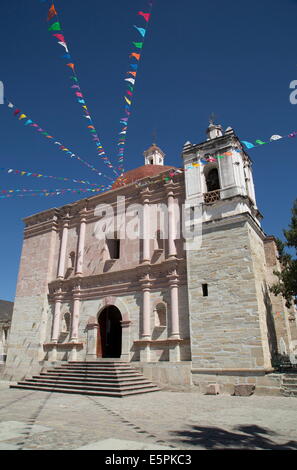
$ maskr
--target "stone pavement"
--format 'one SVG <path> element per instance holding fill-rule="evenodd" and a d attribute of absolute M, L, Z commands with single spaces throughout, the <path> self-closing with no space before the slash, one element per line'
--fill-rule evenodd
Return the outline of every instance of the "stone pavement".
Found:
<path fill-rule="evenodd" d="M 217 396 L 206 396 L 191 392 L 177 392 L 163 391 L 122 398 L 96 397 L 13 389 L 9 389 L 9 383 L 0 382 L 0 450 L 10 449 L 27 450 L 73 450 L 77 449 L 134 450 L 145 449 L 149 450 L 166 449 L 176 450 L 201 449 L 297 449 L 297 398 L 253 396 L 249 397 Z"/>

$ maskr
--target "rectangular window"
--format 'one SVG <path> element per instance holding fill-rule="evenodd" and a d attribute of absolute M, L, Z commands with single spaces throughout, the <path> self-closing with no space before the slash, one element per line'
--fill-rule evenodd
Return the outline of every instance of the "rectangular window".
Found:
<path fill-rule="evenodd" d="M 120 257 L 120 240 L 116 239 L 107 239 L 107 245 L 110 259 L 119 259 Z"/>
<path fill-rule="evenodd" d="M 119 259 L 120 257 L 120 240 L 116 240 L 118 239 L 114 240 L 114 259 Z"/>
<path fill-rule="evenodd" d="M 206 297 L 208 296 L 208 284 L 202 284 L 202 288 L 203 296 Z"/>

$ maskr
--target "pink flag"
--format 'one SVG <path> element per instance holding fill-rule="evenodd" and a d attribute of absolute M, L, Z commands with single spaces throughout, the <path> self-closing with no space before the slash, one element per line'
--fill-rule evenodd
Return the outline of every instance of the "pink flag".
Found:
<path fill-rule="evenodd" d="M 64 36 L 61 34 L 53 34 L 54 38 L 55 37 L 60 41 L 66 43 Z"/>
<path fill-rule="evenodd" d="M 139 14 L 139 15 L 144 17 L 144 19 L 148 22 L 150 18 L 151 15 L 149 13 L 145 13 L 141 11 L 137 13 Z"/>

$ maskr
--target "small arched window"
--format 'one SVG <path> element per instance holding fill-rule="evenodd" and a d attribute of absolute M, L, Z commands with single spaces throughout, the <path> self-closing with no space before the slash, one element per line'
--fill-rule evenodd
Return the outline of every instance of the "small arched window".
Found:
<path fill-rule="evenodd" d="M 167 321 L 166 316 L 167 318 L 166 306 L 164 303 L 160 303 L 156 305 L 155 310 L 155 326 L 158 327 L 166 327 Z"/>
<path fill-rule="evenodd" d="M 218 170 L 217 168 L 213 168 L 207 173 L 206 178 L 207 193 L 208 192 L 215 191 L 220 189 L 220 185 L 219 178 Z"/>

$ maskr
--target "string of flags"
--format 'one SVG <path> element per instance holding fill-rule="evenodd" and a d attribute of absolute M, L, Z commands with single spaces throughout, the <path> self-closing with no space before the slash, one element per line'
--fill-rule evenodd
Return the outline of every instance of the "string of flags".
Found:
<path fill-rule="evenodd" d="M 137 32 L 137 40 L 132 42 L 133 48 L 129 56 L 129 69 L 127 73 L 127 77 L 124 79 L 126 88 L 124 96 L 124 101 L 125 105 L 124 110 L 125 116 L 120 119 L 121 127 L 118 136 L 118 154 L 117 154 L 119 166 L 117 168 L 122 174 L 124 170 L 123 164 L 126 140 L 129 119 L 131 115 L 131 109 L 137 74 L 141 57 L 142 50 L 144 46 L 145 38 L 151 15 L 153 4 L 151 0 L 149 3 L 149 12 L 138 11 L 138 15 L 144 20 L 144 27 L 133 25 Z"/>
<path fill-rule="evenodd" d="M 38 132 L 43 136 L 48 139 L 48 141 L 52 143 L 57 146 L 58 150 L 62 151 L 67 156 L 71 158 L 75 158 L 85 165 L 92 171 L 96 173 L 97 175 L 102 176 L 110 180 L 110 181 L 114 181 L 112 178 L 99 171 L 99 170 L 85 160 L 78 156 L 73 151 L 68 148 L 64 146 L 62 142 L 56 140 L 56 138 L 48 133 L 45 129 L 41 128 L 39 124 L 35 122 L 26 114 L 11 102 L 4 97 L 4 102 L 6 102 L 8 107 L 13 111 L 13 115 L 20 121 L 24 124 L 22 125 L 32 128 Z"/>
<path fill-rule="evenodd" d="M 106 187 L 105 185 L 99 185 L 96 183 L 92 183 L 87 180 L 73 179 L 65 177 L 50 176 L 36 172 L 25 170 L 21 170 L 9 168 L 0 168 L 0 171 L 2 171 L 8 174 L 13 175 L 32 177 L 41 178 L 47 178 L 54 179 L 62 181 L 71 181 L 75 183 L 84 184 L 88 184 L 89 186 L 104 187 L 107 189 L 111 187 L 110 185 Z"/>
<path fill-rule="evenodd" d="M 44 196 L 63 195 L 67 193 L 76 193 L 80 194 L 94 192 L 98 193 L 104 190 L 100 188 L 87 188 L 73 189 L 71 188 L 55 189 L 2 189 L 0 188 L 0 198 L 4 198 L 18 196 Z"/>
<path fill-rule="evenodd" d="M 250 149 L 262 146 L 263 145 L 272 143 L 281 139 L 288 138 L 293 138 L 297 136 L 297 131 L 294 131 L 289 134 L 284 136 L 278 135 L 272 135 L 269 140 L 269 142 L 268 142 L 258 139 L 253 143 L 252 143 L 248 141 L 239 141 L 248 149 Z"/>
<path fill-rule="evenodd" d="M 47 20 L 49 25 L 48 30 L 51 34 L 65 50 L 61 58 L 66 61 L 66 66 L 70 68 L 72 72 L 70 78 L 72 83 L 71 88 L 74 94 L 75 99 L 82 108 L 83 116 L 87 121 L 86 123 L 88 132 L 92 140 L 96 146 L 97 156 L 114 172 L 116 176 L 119 176 L 106 154 L 95 126 L 89 110 L 87 106 L 85 97 L 82 92 L 76 71 L 74 62 L 70 54 L 69 50 L 57 11 L 53 2 L 48 11 L 48 15 Z"/>

